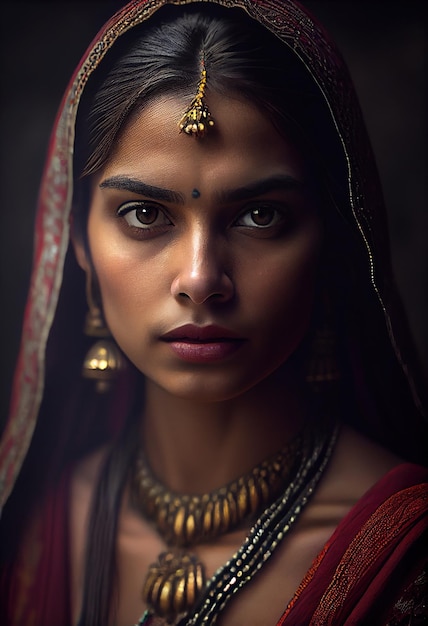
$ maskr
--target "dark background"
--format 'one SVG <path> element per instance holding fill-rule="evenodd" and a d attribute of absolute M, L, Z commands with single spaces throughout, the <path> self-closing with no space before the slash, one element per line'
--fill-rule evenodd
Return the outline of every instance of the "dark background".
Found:
<path fill-rule="evenodd" d="M 427 24 L 423 8 L 424 2 L 414 0 L 361 2 L 346 0 L 314 0 L 302 2 L 330 31 L 341 49 L 352 73 L 372 140 L 383 184 L 389 217 L 394 269 L 423 362 L 428 366 L 428 218 L 426 182 L 426 44 Z M 0 291 L 1 295 L 0 394 L 0 423 L 6 414 L 30 272 L 33 241 L 34 210 L 50 131 L 62 94 L 77 63 L 103 22 L 121 3 L 113 0 L 71 2 L 53 1 L 39 2 L 6 1 L 0 5 L 0 44 L 1 48 L 0 109 Z"/>

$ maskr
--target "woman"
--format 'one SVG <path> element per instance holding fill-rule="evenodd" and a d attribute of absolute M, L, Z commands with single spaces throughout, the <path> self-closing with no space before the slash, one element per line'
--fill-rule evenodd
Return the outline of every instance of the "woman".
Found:
<path fill-rule="evenodd" d="M 287 2 L 182 2 L 178 5 L 133 1 L 115 14 L 88 49 L 64 96 L 53 134 L 40 194 L 34 273 L 8 423 L 1 454 L 4 506 L 2 521 L 2 624 L 297 624 L 393 623 L 422 617 L 426 531 L 426 470 L 422 465 L 426 433 L 419 377 L 390 270 L 381 193 L 371 152 L 347 71 L 329 38 L 298 5 Z"/>

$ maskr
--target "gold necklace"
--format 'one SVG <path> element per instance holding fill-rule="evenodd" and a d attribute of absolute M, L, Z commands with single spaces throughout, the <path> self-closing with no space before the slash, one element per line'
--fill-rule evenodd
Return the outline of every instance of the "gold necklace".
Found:
<path fill-rule="evenodd" d="M 200 495 L 179 494 L 170 491 L 155 478 L 143 453 L 139 453 L 136 459 L 131 486 L 131 503 L 148 519 L 152 521 L 167 544 L 174 548 L 159 555 L 158 560 L 150 566 L 143 588 L 142 596 L 152 612 L 172 624 L 177 616 L 191 610 L 206 585 L 204 568 L 196 556 L 182 548 L 212 540 L 222 534 L 228 533 L 255 518 L 280 495 L 291 476 L 295 476 L 300 467 L 303 453 L 308 448 L 305 433 L 297 436 L 274 456 L 264 460 L 249 472 L 217 490 Z"/>
<path fill-rule="evenodd" d="M 327 467 L 337 440 L 340 424 L 337 419 L 321 418 L 314 421 L 306 427 L 305 432 L 295 440 L 295 458 L 288 475 L 284 479 L 280 495 L 261 512 L 238 551 L 206 583 L 203 566 L 196 557 L 181 549 L 169 551 L 160 555 L 157 563 L 151 564 L 143 590 L 143 597 L 148 607 L 138 622 L 138 626 L 161 624 L 172 624 L 176 626 L 202 626 L 207 623 L 214 624 L 225 606 L 243 586 L 249 583 L 276 551 L 293 527 L 314 493 Z"/>
<path fill-rule="evenodd" d="M 278 495 L 290 471 L 298 448 L 301 443 L 301 437 L 296 437 L 292 442 L 282 449 L 274 456 L 263 461 L 249 472 L 217 490 L 200 495 L 190 495 L 171 492 L 155 478 L 142 452 L 137 456 L 132 485 L 132 502 L 146 517 L 154 522 L 159 533 L 168 545 L 184 547 L 211 540 L 222 534 L 228 533 L 237 528 L 246 520 L 253 517 Z"/>

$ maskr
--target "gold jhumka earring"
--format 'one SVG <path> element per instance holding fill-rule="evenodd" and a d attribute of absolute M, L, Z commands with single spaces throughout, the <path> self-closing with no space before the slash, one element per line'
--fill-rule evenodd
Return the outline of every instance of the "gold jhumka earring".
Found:
<path fill-rule="evenodd" d="M 333 384 L 340 380 L 341 376 L 338 355 L 337 337 L 331 319 L 330 306 L 329 302 L 325 298 L 323 309 L 323 317 L 321 325 L 315 332 L 312 342 L 311 353 L 307 366 L 306 380 L 315 390 L 324 388 L 325 384 Z"/>
<path fill-rule="evenodd" d="M 86 317 L 85 322 L 84 331 L 87 336 L 98 338 L 88 351 L 83 362 L 82 373 L 83 377 L 94 380 L 96 384 L 96 392 L 103 393 L 108 391 L 112 382 L 123 367 L 124 363 L 122 355 L 117 345 L 111 337 L 111 335 L 105 323 L 101 309 L 95 302 L 93 291 L 94 289 L 91 273 L 88 270 L 86 278 L 86 293 L 89 310 Z"/>
<path fill-rule="evenodd" d="M 201 77 L 198 87 L 198 91 L 195 97 L 192 101 L 189 107 L 183 115 L 179 122 L 179 130 L 191 136 L 199 137 L 203 137 L 208 129 L 214 126 L 214 121 L 211 117 L 211 114 L 203 99 L 204 97 L 207 80 L 207 75 L 204 58 L 202 55 L 201 66 Z"/>

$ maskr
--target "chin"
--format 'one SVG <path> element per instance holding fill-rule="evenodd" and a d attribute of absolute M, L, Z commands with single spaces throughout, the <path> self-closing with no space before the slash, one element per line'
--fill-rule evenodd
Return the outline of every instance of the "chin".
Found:
<path fill-rule="evenodd" d="M 201 381 L 200 376 L 196 381 L 184 381 L 180 384 L 164 385 L 156 385 L 169 395 L 175 397 L 195 403 L 216 403 L 231 400 L 244 394 L 248 389 L 238 385 L 233 385 L 228 382 Z M 251 388 L 250 384 L 247 388 Z"/>
<path fill-rule="evenodd" d="M 214 403 L 230 401 L 240 397 L 251 391 L 257 392 L 258 388 L 262 394 L 264 383 L 278 376 L 284 384 L 285 371 L 281 366 L 270 371 L 263 372 L 257 371 L 252 375 L 240 376 L 232 371 L 224 369 L 220 372 L 202 372 L 192 373 L 176 372 L 167 378 L 162 377 L 154 378 L 146 376 L 148 383 L 152 382 L 165 393 L 171 396 L 197 403 Z"/>

